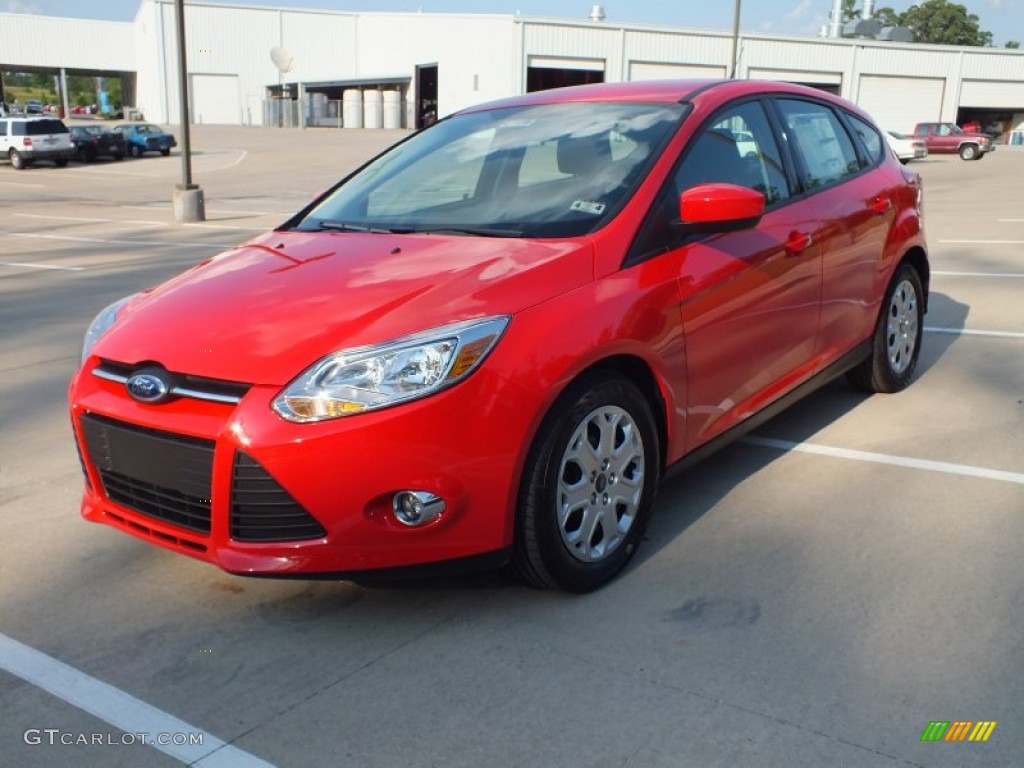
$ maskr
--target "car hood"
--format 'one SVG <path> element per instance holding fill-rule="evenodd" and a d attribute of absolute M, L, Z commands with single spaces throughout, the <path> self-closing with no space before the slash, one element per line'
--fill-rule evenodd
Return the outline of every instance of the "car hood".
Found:
<path fill-rule="evenodd" d="M 115 325 L 96 344 L 91 354 L 122 363 L 156 362 L 178 373 L 256 384 L 284 385 L 324 355 L 339 349 L 377 343 L 467 319 L 515 313 L 583 285 L 593 278 L 593 248 L 586 240 L 532 240 L 459 236 L 273 232 L 215 257 L 144 294 L 124 308 Z"/>

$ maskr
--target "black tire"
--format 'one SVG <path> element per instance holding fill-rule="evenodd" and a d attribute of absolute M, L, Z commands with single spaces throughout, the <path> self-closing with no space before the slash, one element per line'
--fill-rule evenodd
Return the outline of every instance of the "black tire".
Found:
<path fill-rule="evenodd" d="M 170 155 L 170 149 L 161 149 L 160 151 L 161 155 L 166 157 Z"/>
<path fill-rule="evenodd" d="M 132 157 L 137 158 L 142 157 L 142 151 L 140 147 L 136 145 L 131 145 L 130 150 Z"/>
<path fill-rule="evenodd" d="M 124 154 L 119 153 L 114 155 L 114 160 L 117 161 L 123 161 L 124 157 Z"/>
<path fill-rule="evenodd" d="M 533 586 L 583 593 L 597 589 L 615 577 L 627 564 L 641 542 L 657 490 L 661 469 L 658 433 L 650 404 L 631 381 L 613 372 L 597 370 L 574 382 L 553 406 L 540 427 L 525 464 L 519 492 L 515 535 L 514 560 L 521 577 Z M 581 452 L 581 459 L 601 464 L 591 473 L 571 455 L 571 446 L 594 440 L 604 425 L 612 444 L 628 449 L 622 466 L 615 467 L 592 452 Z M 566 480 L 570 485 L 578 482 L 577 495 L 584 497 L 582 508 L 569 512 L 561 522 L 557 513 Z M 588 541 L 583 541 L 588 512 L 593 523 Z M 614 516 L 616 528 L 611 536 L 604 528 L 610 516 Z"/>
<path fill-rule="evenodd" d="M 54 161 L 56 166 L 62 168 L 67 166 L 70 161 L 66 158 L 61 158 Z"/>
<path fill-rule="evenodd" d="M 904 165 L 908 164 L 911 160 L 908 158 L 899 158 L 900 163 Z"/>
<path fill-rule="evenodd" d="M 966 161 L 975 160 L 981 155 L 978 145 L 973 144 L 965 144 L 960 147 L 959 154 L 961 158 Z"/>
<path fill-rule="evenodd" d="M 12 166 L 15 170 L 22 170 L 29 164 L 17 150 L 11 149 L 9 152 L 9 159 Z"/>
<path fill-rule="evenodd" d="M 849 381 L 857 388 L 870 393 L 893 393 L 904 389 L 911 383 L 918 362 L 923 333 L 924 291 L 920 275 L 911 264 L 904 262 L 897 270 L 886 292 L 872 339 L 871 356 L 847 374 Z"/>

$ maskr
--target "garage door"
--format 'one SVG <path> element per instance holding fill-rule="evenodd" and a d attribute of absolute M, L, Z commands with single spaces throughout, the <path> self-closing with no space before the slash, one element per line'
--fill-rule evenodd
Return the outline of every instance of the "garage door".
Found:
<path fill-rule="evenodd" d="M 726 76 L 725 66 L 692 65 L 643 62 L 635 61 L 630 63 L 629 72 L 629 80 L 633 81 L 665 79 L 690 78 L 721 78 Z"/>
<path fill-rule="evenodd" d="M 940 120 L 945 84 L 944 78 L 926 78 L 871 76 L 866 75 L 861 78 L 858 102 L 860 106 L 870 113 L 883 129 L 906 133 L 911 133 L 918 122 Z"/>
<path fill-rule="evenodd" d="M 961 107 L 1019 110 L 1024 104 L 1024 88 L 1020 82 L 977 80 L 964 80 L 962 84 L 960 103 Z"/>
<path fill-rule="evenodd" d="M 202 124 L 241 124 L 241 117 L 239 80 L 237 75 L 223 75 L 191 74 L 191 115 L 193 123 Z"/>

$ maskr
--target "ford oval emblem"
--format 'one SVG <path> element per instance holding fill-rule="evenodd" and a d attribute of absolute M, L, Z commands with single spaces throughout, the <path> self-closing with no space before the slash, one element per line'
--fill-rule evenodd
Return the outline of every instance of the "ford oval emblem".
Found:
<path fill-rule="evenodd" d="M 125 386 L 130 396 L 140 402 L 151 404 L 162 402 L 170 396 L 170 384 L 156 372 L 140 372 L 134 374 L 127 379 Z"/>

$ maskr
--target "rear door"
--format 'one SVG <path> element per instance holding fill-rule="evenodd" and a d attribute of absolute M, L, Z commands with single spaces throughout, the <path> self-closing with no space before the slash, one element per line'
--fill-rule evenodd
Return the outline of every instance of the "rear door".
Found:
<path fill-rule="evenodd" d="M 820 369 L 834 361 L 871 335 L 877 315 L 882 282 L 886 273 L 881 262 L 888 231 L 894 218 L 894 186 L 899 176 L 885 160 L 887 156 L 884 140 L 874 127 L 857 117 L 820 102 L 795 98 L 779 98 L 776 103 L 792 148 L 802 187 L 808 194 L 807 203 L 822 224 L 817 233 L 821 249 L 823 289 L 820 327 L 814 356 Z"/>

